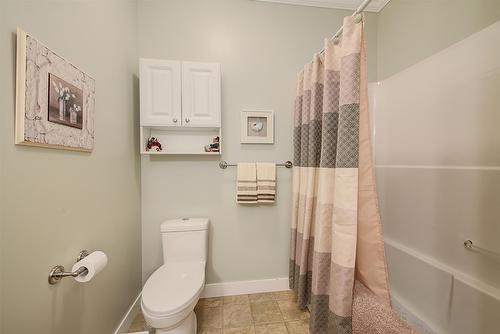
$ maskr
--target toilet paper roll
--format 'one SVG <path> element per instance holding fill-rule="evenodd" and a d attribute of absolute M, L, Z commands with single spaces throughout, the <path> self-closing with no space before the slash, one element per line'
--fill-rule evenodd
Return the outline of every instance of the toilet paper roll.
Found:
<path fill-rule="evenodd" d="M 104 252 L 100 251 L 95 251 L 90 254 L 81 260 L 75 263 L 72 268 L 72 271 L 76 271 L 82 266 L 88 269 L 87 274 L 83 274 L 76 277 L 75 276 L 75 280 L 79 282 L 87 282 L 93 279 L 95 275 L 96 275 L 106 266 L 108 261 L 107 256 Z"/>

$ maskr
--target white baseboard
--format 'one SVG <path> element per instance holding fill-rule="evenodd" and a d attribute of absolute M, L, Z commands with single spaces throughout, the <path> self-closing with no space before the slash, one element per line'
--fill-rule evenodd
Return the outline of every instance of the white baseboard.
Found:
<path fill-rule="evenodd" d="M 289 280 L 287 276 L 286 278 L 280 278 L 257 280 L 243 281 L 239 281 L 220 283 L 207 284 L 202 293 L 201 298 L 204 298 L 245 294 L 268 292 L 288 290 L 289 288 Z"/>
<path fill-rule="evenodd" d="M 129 308 L 124 317 L 117 328 L 114 332 L 114 334 L 118 334 L 127 333 L 128 330 L 133 321 L 140 310 L 140 302 L 141 294 L 140 292 L 138 296 L 137 296 L 132 304 Z"/>
<path fill-rule="evenodd" d="M 393 293 L 392 292 L 391 297 L 393 310 L 405 321 L 421 334 L 439 334 L 439 332 L 432 328 L 425 319 L 414 310 L 403 302 L 404 301 Z"/>
<path fill-rule="evenodd" d="M 280 278 L 259 280 L 228 282 L 222 283 L 206 284 L 202 293 L 201 298 L 225 296 L 256 293 L 279 291 L 288 290 L 288 277 L 284 278 Z M 117 328 L 114 332 L 114 334 L 119 334 L 126 333 L 134 319 L 140 310 L 140 302 L 141 294 L 139 294 L 131 305 Z"/>

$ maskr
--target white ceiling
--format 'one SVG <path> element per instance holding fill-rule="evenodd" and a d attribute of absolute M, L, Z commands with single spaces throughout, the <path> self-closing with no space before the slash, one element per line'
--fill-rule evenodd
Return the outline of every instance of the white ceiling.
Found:
<path fill-rule="evenodd" d="M 355 10 L 360 4 L 363 0 L 257 0 L 255 1 L 271 2 L 287 4 L 307 6 L 322 7 L 329 8 L 342 9 Z M 391 0 L 372 0 L 365 11 L 374 12 L 378 12 L 384 8 L 384 6 Z"/>

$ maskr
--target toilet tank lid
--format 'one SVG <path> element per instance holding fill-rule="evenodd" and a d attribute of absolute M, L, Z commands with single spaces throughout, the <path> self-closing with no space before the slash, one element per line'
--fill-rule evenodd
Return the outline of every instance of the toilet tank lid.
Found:
<path fill-rule="evenodd" d="M 177 219 L 173 219 L 164 221 L 161 225 L 161 232 L 191 231 L 206 230 L 208 229 L 209 218 L 179 218 Z"/>

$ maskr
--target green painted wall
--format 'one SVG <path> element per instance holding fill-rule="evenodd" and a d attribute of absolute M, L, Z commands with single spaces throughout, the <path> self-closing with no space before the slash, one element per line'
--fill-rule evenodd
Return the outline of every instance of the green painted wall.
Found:
<path fill-rule="evenodd" d="M 0 303 L 2 312 L 0 334 L 111 334 L 141 289 L 141 243 L 140 220 L 139 157 L 137 150 L 137 79 L 133 79 L 137 71 L 136 46 L 136 2 L 127 0 L 0 0 L 0 204 L 1 294 Z M 96 137 L 95 148 L 92 154 L 14 145 L 15 75 L 15 33 L 18 25 L 55 51 L 93 76 L 96 81 Z M 101 249 L 109 255 L 108 267 L 88 284 L 79 284 L 70 278 L 53 287 L 46 282 L 50 268 L 60 263 L 70 270 L 79 251 L 84 248 L 91 250 Z"/>
<path fill-rule="evenodd" d="M 451 45 L 499 20 L 500 20 L 500 0 L 393 0 L 378 14 L 378 80 L 382 80 Z M 499 43 L 500 39 L 492 42 Z"/>
<path fill-rule="evenodd" d="M 293 103 L 295 96 L 297 72 L 322 48 L 324 38 L 333 35 L 341 25 L 344 17 L 350 15 L 351 11 L 279 4 L 245 0 L 153 0 L 139 2 L 138 52 L 141 57 L 221 62 L 222 74 L 222 123 L 223 161 L 283 161 L 291 159 L 293 152 L 291 143 L 293 124 Z M 175 158 L 169 157 L 142 157 L 142 188 L 143 278 L 145 279 L 162 263 L 159 224 L 166 218 L 189 216 L 206 216 L 210 218 L 209 255 L 206 278 L 208 283 L 215 283 L 288 277 L 291 170 L 278 168 L 278 197 L 275 205 L 254 207 L 237 205 L 234 192 L 235 169 L 222 170 L 218 168 L 218 159 L 194 157 Z M 275 113 L 275 145 L 240 144 L 240 113 L 241 109 L 273 109 Z M 376 14 L 367 14 L 367 48 L 371 80 L 376 81 Z"/>

